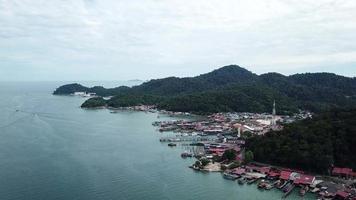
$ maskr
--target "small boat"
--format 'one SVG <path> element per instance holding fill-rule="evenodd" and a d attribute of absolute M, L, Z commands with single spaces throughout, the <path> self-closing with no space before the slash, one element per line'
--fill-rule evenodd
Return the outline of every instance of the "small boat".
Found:
<path fill-rule="evenodd" d="M 319 188 L 315 188 L 311 190 L 312 193 L 316 193 L 321 191 L 320 190 Z"/>
<path fill-rule="evenodd" d="M 305 191 L 304 187 L 302 187 L 299 192 L 299 195 L 303 197 L 306 193 L 306 189 Z"/>
<path fill-rule="evenodd" d="M 266 185 L 266 183 L 262 182 L 261 181 L 258 185 L 258 189 L 265 189 Z"/>
<path fill-rule="evenodd" d="M 245 178 L 241 177 L 243 178 L 238 179 L 238 184 L 240 185 L 244 185 L 246 182 Z"/>
<path fill-rule="evenodd" d="M 200 168 L 198 166 L 194 165 L 188 167 L 192 169 L 194 170 L 199 171 L 200 171 Z"/>
<path fill-rule="evenodd" d="M 271 190 L 274 186 L 271 184 L 266 184 L 265 189 L 267 190 Z"/>
<path fill-rule="evenodd" d="M 193 155 L 191 153 L 185 152 L 181 154 L 181 156 L 182 158 L 193 157 Z"/>
<path fill-rule="evenodd" d="M 303 185 L 299 192 L 300 196 L 303 196 L 301 197 L 305 196 L 306 192 L 308 192 L 309 189 L 308 186 L 306 186 L 304 187 Z"/>
<path fill-rule="evenodd" d="M 285 187 L 288 183 L 288 181 L 284 181 L 286 182 L 280 182 L 278 188 L 281 189 Z"/>
<path fill-rule="evenodd" d="M 285 198 L 292 192 L 295 187 L 296 186 L 292 183 L 291 183 L 287 185 L 283 190 L 284 193 L 283 198 Z"/>
<path fill-rule="evenodd" d="M 275 187 L 279 187 L 281 183 L 281 181 L 279 180 L 277 180 L 271 184 Z"/>
<path fill-rule="evenodd" d="M 224 178 L 230 180 L 235 180 L 241 177 L 238 175 L 225 172 L 223 175 Z"/>
<path fill-rule="evenodd" d="M 291 183 L 287 183 L 282 189 L 283 192 L 285 193 L 289 190 L 291 185 L 293 184 Z"/>
<path fill-rule="evenodd" d="M 247 181 L 247 184 L 252 184 L 257 181 L 257 179 L 253 177 L 249 177 Z"/>
<path fill-rule="evenodd" d="M 173 143 L 169 143 L 168 146 L 170 147 L 174 147 L 178 145 L 174 143 Z"/>

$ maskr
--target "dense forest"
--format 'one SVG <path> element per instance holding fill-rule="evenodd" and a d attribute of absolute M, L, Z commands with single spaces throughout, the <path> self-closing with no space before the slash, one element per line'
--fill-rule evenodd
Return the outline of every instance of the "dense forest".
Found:
<path fill-rule="evenodd" d="M 247 148 L 253 152 L 256 161 L 289 167 L 296 168 L 319 173 L 327 174 L 331 166 L 349 167 L 356 168 L 356 109 L 346 110 L 331 111 L 318 115 L 312 119 L 297 122 L 286 126 L 283 131 L 275 132 L 270 132 L 263 136 L 254 136 L 247 140 Z"/>
<path fill-rule="evenodd" d="M 215 112 L 237 111 L 244 112 L 270 112 L 272 103 L 275 99 L 277 102 L 277 109 L 280 114 L 285 114 L 296 111 L 299 109 L 304 109 L 316 112 L 325 111 L 336 108 L 348 108 L 356 106 L 356 79 L 341 76 L 329 73 L 310 73 L 287 76 L 276 73 L 270 73 L 257 75 L 245 69 L 235 65 L 230 65 L 199 76 L 186 78 L 168 77 L 168 78 L 152 80 L 131 88 L 123 86 L 115 88 L 107 89 L 99 87 L 88 88 L 78 84 L 63 85 L 53 93 L 57 95 L 69 94 L 79 91 L 94 92 L 100 96 L 116 96 L 106 102 L 113 107 L 133 106 L 140 104 L 152 104 L 156 105 L 160 108 L 175 111 L 187 111 L 204 113 Z M 92 107 L 95 106 L 87 102 L 82 107 Z"/>

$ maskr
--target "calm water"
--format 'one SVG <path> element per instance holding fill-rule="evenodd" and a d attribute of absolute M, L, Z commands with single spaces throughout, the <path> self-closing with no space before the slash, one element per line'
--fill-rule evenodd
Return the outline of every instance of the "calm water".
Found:
<path fill-rule="evenodd" d="M 62 83 L 47 83 L 0 83 L 0 199 L 5 200 L 29 199 L 34 200 L 89 200 L 93 199 L 102 200 L 146 200 L 170 199 L 175 200 L 202 199 L 206 200 L 229 199 L 251 200 L 262 199 L 268 200 L 281 199 L 282 193 L 278 191 L 260 191 L 256 189 L 256 185 L 248 186 L 240 186 L 236 183 L 223 179 L 220 174 L 209 174 L 197 173 L 186 167 L 192 163 L 192 159 L 182 160 L 179 154 L 184 151 L 184 147 L 168 148 L 166 144 L 161 144 L 158 140 L 161 135 L 150 124 L 157 119 L 157 115 L 138 112 L 124 112 L 113 115 L 106 110 L 87 111 L 79 108 L 84 99 L 77 97 L 54 96 L 50 93 Z M 287 199 L 302 199 L 296 195 L 292 195 Z"/>

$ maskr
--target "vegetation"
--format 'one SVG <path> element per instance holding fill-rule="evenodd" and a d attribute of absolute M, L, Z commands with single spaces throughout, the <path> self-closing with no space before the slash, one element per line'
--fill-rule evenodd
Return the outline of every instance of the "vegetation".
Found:
<path fill-rule="evenodd" d="M 356 168 L 356 109 L 346 110 L 332 111 L 321 114 L 315 118 L 297 122 L 287 126 L 284 130 L 277 132 L 270 132 L 263 136 L 259 136 L 251 137 L 247 142 L 247 148 L 253 152 L 256 161 L 296 168 L 319 173 L 327 173 L 329 168 L 333 165 L 338 166 Z"/>
<path fill-rule="evenodd" d="M 100 96 L 112 96 L 120 94 L 127 94 L 130 89 L 129 87 L 123 86 L 118 87 L 114 88 L 107 89 L 101 86 L 96 86 L 91 88 L 85 87 L 79 84 L 75 83 L 73 84 L 64 85 L 56 89 L 53 93 L 55 95 L 69 95 L 74 93 L 75 92 L 82 92 L 95 93 Z"/>
<path fill-rule="evenodd" d="M 204 158 L 200 160 L 199 160 L 194 163 L 194 166 L 199 168 L 202 169 L 210 163 L 210 160 L 205 158 Z"/>
<path fill-rule="evenodd" d="M 235 150 L 231 149 L 230 149 L 228 150 L 227 150 L 223 153 L 222 158 L 222 160 L 225 160 L 232 161 L 236 159 L 237 153 Z"/>
<path fill-rule="evenodd" d="M 254 155 L 252 151 L 248 150 L 249 151 L 245 151 L 244 156 L 244 162 L 247 164 L 253 161 L 254 159 Z"/>
<path fill-rule="evenodd" d="M 268 73 L 259 76 L 247 70 L 235 65 L 230 65 L 199 76 L 188 78 L 180 78 L 172 77 L 161 79 L 152 80 L 131 88 L 127 87 L 119 87 L 110 89 L 106 89 L 102 87 L 87 88 L 78 84 L 73 84 L 62 86 L 55 91 L 54 94 L 70 94 L 76 91 L 94 92 L 101 96 L 115 96 L 106 103 L 114 107 L 131 106 L 141 104 L 156 104 L 159 108 L 174 111 L 188 111 L 198 113 L 224 112 L 228 111 L 251 112 L 270 112 L 273 101 L 277 100 L 277 111 L 281 114 L 286 114 L 295 112 L 299 109 L 304 109 L 316 112 L 326 111 L 337 108 L 348 108 L 355 107 L 356 103 L 356 79 L 344 77 L 329 73 L 316 73 L 298 74 L 290 76 L 286 76 L 275 73 Z M 88 103 L 84 105 L 93 106 Z"/>
<path fill-rule="evenodd" d="M 207 166 L 210 162 L 210 160 L 205 158 L 204 158 L 200 160 L 201 164 L 203 167 Z"/>
<path fill-rule="evenodd" d="M 91 98 L 83 103 L 81 107 L 86 108 L 93 108 L 106 106 L 106 101 L 101 97 L 93 97 L 95 98 Z"/>
<path fill-rule="evenodd" d="M 237 168 L 241 166 L 241 163 L 239 161 L 235 161 L 231 163 L 230 163 L 227 168 L 229 169 L 233 169 Z"/>

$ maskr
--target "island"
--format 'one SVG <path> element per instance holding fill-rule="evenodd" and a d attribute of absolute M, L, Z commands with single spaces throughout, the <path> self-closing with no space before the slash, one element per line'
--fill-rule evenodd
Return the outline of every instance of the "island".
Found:
<path fill-rule="evenodd" d="M 278 100 L 277 110 L 281 114 L 289 114 L 298 112 L 298 110 L 308 110 L 316 113 L 329 110 L 335 108 L 348 108 L 356 106 L 356 79 L 337 75 L 330 73 L 309 73 L 286 76 L 276 73 L 270 73 L 258 75 L 236 65 L 229 65 L 205 74 L 194 77 L 181 78 L 173 77 L 151 80 L 137 86 L 129 87 L 123 86 L 108 89 L 98 86 L 90 88 L 77 84 L 71 84 L 62 86 L 55 90 L 53 94 L 58 95 L 69 95 L 77 92 L 94 93 L 98 96 L 104 97 L 114 96 L 106 101 L 106 104 L 111 107 L 117 108 L 121 107 L 143 105 L 154 105 L 161 109 L 179 112 L 207 113 L 228 112 L 254 112 L 261 113 L 270 111 L 270 107 L 274 100 Z M 81 107 L 95 107 L 95 101 L 88 101 Z M 97 106 L 101 107 L 102 103 Z"/>
<path fill-rule="evenodd" d="M 258 75 L 236 65 L 230 65 L 199 76 L 182 78 L 172 77 L 147 81 L 140 85 L 131 87 L 122 86 L 108 89 L 98 86 L 90 88 L 77 84 L 70 84 L 59 87 L 53 94 L 58 95 L 80 95 L 85 97 L 96 94 L 87 100 L 80 107 L 88 109 L 98 108 L 127 109 L 155 112 L 159 114 L 180 115 L 198 114 L 205 117 L 194 120 L 157 121 L 152 123 L 161 132 L 173 132 L 178 135 L 161 137 L 159 142 L 167 142 L 169 148 L 175 148 L 180 142 L 186 148 L 190 146 L 193 150 L 181 153 L 182 159 L 197 158 L 190 167 L 194 170 L 209 172 L 221 172 L 224 178 L 231 180 L 238 180 L 238 184 L 252 184 L 256 182 L 259 189 L 268 190 L 274 188 L 281 189 L 285 198 L 298 186 L 300 195 L 304 196 L 309 191 L 317 194 L 322 198 L 347 198 L 353 195 L 350 191 L 355 190 L 356 166 L 356 79 L 329 73 L 306 73 L 287 76 L 277 73 L 269 73 Z"/>

